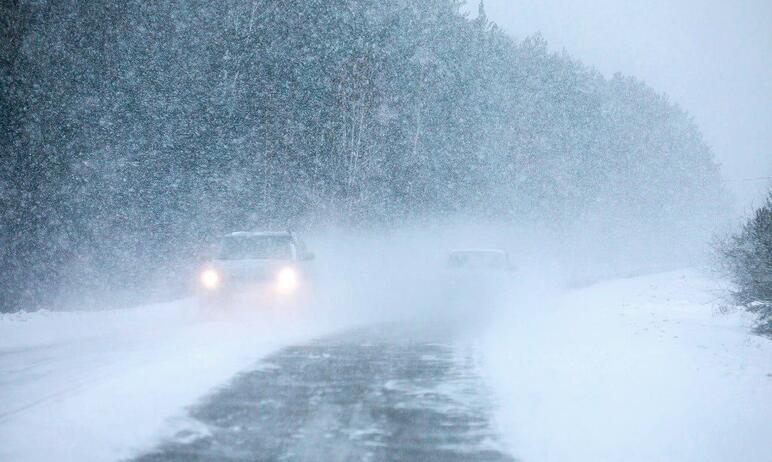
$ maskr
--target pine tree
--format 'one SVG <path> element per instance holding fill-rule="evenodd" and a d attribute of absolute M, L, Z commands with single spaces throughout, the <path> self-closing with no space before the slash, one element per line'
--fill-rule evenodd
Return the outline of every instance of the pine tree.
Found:
<path fill-rule="evenodd" d="M 480 0 L 478 8 L 478 14 L 476 20 L 475 18 L 475 23 L 481 31 L 485 31 L 489 28 L 489 23 L 487 17 L 484 4 L 484 0 Z"/>

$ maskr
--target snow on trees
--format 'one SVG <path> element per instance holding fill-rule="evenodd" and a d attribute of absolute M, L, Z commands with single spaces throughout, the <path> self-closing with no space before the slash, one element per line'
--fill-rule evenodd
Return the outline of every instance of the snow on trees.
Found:
<path fill-rule="evenodd" d="M 550 53 L 539 35 L 515 42 L 481 15 L 473 21 L 459 13 L 459 0 L 323 0 L 192 2 L 73 0 L 69 2 L 18 2 L 2 8 L 5 22 L 2 69 L 3 120 L 0 224 L 3 265 L 15 271 L 0 274 L 2 310 L 29 303 L 78 281 L 109 286 L 141 284 L 188 257 L 207 235 L 255 225 L 313 222 L 334 218 L 350 224 L 389 224 L 418 215 L 462 213 L 512 223 L 523 222 L 596 227 L 604 237 L 630 243 L 655 236 L 676 246 L 704 230 L 720 209 L 721 181 L 711 153 L 687 114 L 639 81 L 618 76 L 608 80 L 567 56 Z"/>

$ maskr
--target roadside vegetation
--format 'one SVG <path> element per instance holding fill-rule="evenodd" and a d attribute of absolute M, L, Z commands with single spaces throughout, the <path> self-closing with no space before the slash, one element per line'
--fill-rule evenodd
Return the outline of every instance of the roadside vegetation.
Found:
<path fill-rule="evenodd" d="M 723 266 L 734 285 L 732 296 L 734 302 L 758 316 L 756 330 L 760 333 L 772 336 L 772 192 L 770 192 L 764 205 L 755 211 L 753 215 L 742 227 L 737 233 L 719 244 L 719 251 L 721 255 Z"/>

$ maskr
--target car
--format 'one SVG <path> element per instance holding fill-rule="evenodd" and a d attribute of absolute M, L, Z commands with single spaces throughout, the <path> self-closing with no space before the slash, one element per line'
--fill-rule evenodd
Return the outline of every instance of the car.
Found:
<path fill-rule="evenodd" d="M 307 250 L 305 244 L 290 231 L 258 231 L 256 232 L 233 232 L 222 237 L 214 252 L 214 256 L 199 271 L 197 281 L 198 291 L 204 300 L 210 302 L 234 301 L 237 296 L 240 301 L 268 303 L 278 301 L 295 300 L 309 288 L 312 273 L 309 263 L 315 255 Z"/>
<path fill-rule="evenodd" d="M 506 251 L 499 249 L 458 249 L 450 252 L 448 256 L 446 265 L 449 269 L 460 270 L 470 270 L 513 271 L 515 268 L 510 259 L 509 255 Z"/>
<path fill-rule="evenodd" d="M 443 307 L 443 318 L 448 321 L 465 327 L 480 326 L 502 306 L 511 306 L 512 292 L 516 282 L 515 267 L 506 251 L 494 248 L 464 248 L 453 250 L 447 253 L 444 270 L 439 280 L 441 285 L 439 306 Z"/>

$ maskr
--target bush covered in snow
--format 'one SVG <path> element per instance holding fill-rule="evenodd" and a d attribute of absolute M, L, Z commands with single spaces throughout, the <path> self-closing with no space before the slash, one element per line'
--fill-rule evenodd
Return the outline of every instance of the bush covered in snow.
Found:
<path fill-rule="evenodd" d="M 759 316 L 758 331 L 772 335 L 772 193 L 770 193 L 765 203 L 745 224 L 740 232 L 721 244 L 720 250 L 722 254 L 724 263 L 736 287 L 733 296 L 736 302 Z"/>

